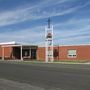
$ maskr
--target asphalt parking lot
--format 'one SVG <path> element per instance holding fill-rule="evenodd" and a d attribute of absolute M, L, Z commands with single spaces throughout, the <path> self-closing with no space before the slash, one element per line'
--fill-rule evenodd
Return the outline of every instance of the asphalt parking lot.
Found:
<path fill-rule="evenodd" d="M 32 63 L 27 65 L 25 64 L 17 64 L 5 62 L 0 62 L 0 79 L 3 80 L 1 79 L 7 80 L 11 80 L 11 82 L 15 82 L 23 85 L 25 84 L 26 86 L 24 88 L 28 85 L 27 84 L 31 86 L 34 86 L 33 90 L 35 90 L 36 87 L 42 90 L 90 90 L 90 65 L 78 64 L 53 64 L 47 63 L 49 64 L 41 63 L 34 63 L 36 64 Z M 0 82 L 1 85 L 0 86 L 1 87 L 2 84 L 2 88 L 8 83 L 5 83 L 5 84 Z M 10 89 L 0 89 L 1 90 L 10 90 Z M 17 90 L 19 89 L 15 89 L 15 85 L 14 88 L 12 90 Z M 25 89 L 24 90 L 28 90 L 29 89 Z M 9 88 L 10 88 L 9 86 L 11 85 L 8 85 Z M 23 90 L 23 89 L 22 87 L 22 90 Z M 31 88 L 30 90 L 32 90 Z"/>

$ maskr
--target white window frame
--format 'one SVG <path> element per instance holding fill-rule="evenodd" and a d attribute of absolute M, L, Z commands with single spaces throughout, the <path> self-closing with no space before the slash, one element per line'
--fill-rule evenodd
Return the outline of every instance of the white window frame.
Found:
<path fill-rule="evenodd" d="M 77 56 L 77 50 L 73 49 L 69 50 L 68 49 L 67 57 L 70 58 L 76 58 Z M 70 53 L 71 53 L 71 54 L 70 55 Z M 74 53 L 75 53 L 75 54 L 74 55 Z"/>

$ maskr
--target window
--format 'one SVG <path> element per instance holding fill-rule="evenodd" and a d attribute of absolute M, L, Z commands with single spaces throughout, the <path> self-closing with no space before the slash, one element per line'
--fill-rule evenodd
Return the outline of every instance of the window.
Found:
<path fill-rule="evenodd" d="M 68 50 L 68 57 L 71 58 L 76 58 L 76 50 Z"/>

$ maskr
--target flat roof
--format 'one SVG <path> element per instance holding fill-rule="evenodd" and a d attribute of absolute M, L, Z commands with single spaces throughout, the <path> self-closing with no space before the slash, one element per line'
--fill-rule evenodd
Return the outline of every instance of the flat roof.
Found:
<path fill-rule="evenodd" d="M 16 42 L 14 41 L 10 42 L 4 42 L 0 43 L 0 45 L 7 45 L 12 44 L 16 44 Z"/>
<path fill-rule="evenodd" d="M 16 44 L 18 45 L 3 45 L 0 47 L 22 47 L 20 46 L 25 47 L 39 47 L 35 45 L 20 45 Z"/>
<path fill-rule="evenodd" d="M 90 46 L 90 44 L 73 44 L 71 45 L 58 45 L 61 46 Z M 57 44 L 56 46 L 58 46 Z"/>
<path fill-rule="evenodd" d="M 36 45 L 29 45 L 25 44 L 27 45 L 23 44 L 19 44 L 14 41 L 10 42 L 8 42 L 0 43 L 1 47 L 22 47 L 20 46 L 25 47 L 39 47 Z"/>

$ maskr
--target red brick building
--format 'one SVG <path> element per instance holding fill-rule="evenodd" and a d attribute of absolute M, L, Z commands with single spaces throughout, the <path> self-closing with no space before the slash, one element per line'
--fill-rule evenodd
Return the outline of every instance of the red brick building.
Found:
<path fill-rule="evenodd" d="M 24 45 L 18 44 L 14 42 L 10 42 L 8 43 L 1 43 L 0 46 L 0 57 L 2 60 L 6 60 L 4 59 L 9 60 L 26 60 L 33 59 L 37 59 L 36 55 L 37 56 L 36 54 L 37 50 L 37 46 L 35 45 Z"/>
<path fill-rule="evenodd" d="M 71 46 L 54 46 L 54 60 L 90 60 L 90 45 L 73 45 Z M 38 60 L 44 60 L 45 58 L 45 48 L 43 47 L 39 47 L 37 51 L 38 55 L 36 56 L 38 56 Z"/>
<path fill-rule="evenodd" d="M 40 47 L 33 45 L 22 45 L 14 43 L 5 43 L 3 44 L 4 43 L 0 44 L 0 57 L 1 59 L 16 60 L 20 60 L 18 59 L 23 60 L 45 60 L 45 47 Z M 90 45 L 68 45 L 70 46 L 66 45 L 68 46 L 54 46 L 54 52 L 53 50 L 54 56 L 54 60 L 90 60 Z"/>

